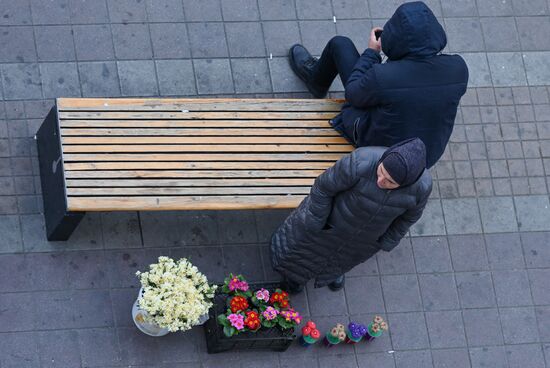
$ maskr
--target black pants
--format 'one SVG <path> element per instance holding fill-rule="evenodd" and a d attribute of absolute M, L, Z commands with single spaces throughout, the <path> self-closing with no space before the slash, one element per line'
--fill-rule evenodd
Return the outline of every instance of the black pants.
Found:
<path fill-rule="evenodd" d="M 360 55 L 352 41 L 348 38 L 343 36 L 334 36 L 328 43 L 323 51 L 319 60 L 315 65 L 313 76 L 313 82 L 322 86 L 330 86 L 337 75 L 340 75 L 341 80 L 344 87 Z"/>

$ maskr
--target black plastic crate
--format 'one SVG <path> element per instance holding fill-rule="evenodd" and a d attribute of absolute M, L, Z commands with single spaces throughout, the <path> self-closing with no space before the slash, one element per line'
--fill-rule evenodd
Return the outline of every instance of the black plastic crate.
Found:
<path fill-rule="evenodd" d="M 204 325 L 207 350 L 208 354 L 218 353 L 231 350 L 262 350 L 285 351 L 291 345 L 295 338 L 294 329 L 282 330 L 278 328 L 269 328 L 262 327 L 256 332 L 244 332 L 228 338 L 223 332 L 223 327 L 218 323 L 217 316 L 224 313 L 227 309 L 226 301 L 228 296 L 221 294 L 221 285 L 214 298 L 213 305 L 209 312 L 209 319 Z M 251 290 L 255 291 L 261 288 L 264 288 L 272 292 L 281 286 L 277 283 L 249 283 Z"/>

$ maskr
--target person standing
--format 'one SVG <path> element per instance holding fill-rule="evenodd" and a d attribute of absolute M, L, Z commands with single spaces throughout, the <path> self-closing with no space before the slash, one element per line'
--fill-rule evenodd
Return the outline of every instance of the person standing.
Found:
<path fill-rule="evenodd" d="M 426 167 L 426 147 L 420 139 L 412 138 L 388 148 L 380 147 L 362 147 L 343 157 L 316 179 L 310 193 L 273 234 L 270 246 L 270 257 L 273 269 L 282 275 L 290 292 L 299 292 L 308 280 L 315 278 L 315 288 L 327 285 L 334 291 L 344 287 L 344 273 L 376 254 L 379 250 L 390 251 L 396 246 L 415 222 L 420 218 L 432 189 L 432 178 Z"/>
<path fill-rule="evenodd" d="M 289 52 L 289 61 L 293 70 L 305 83 L 311 93 L 318 98 L 324 97 L 335 77 L 339 75 L 345 88 L 346 102 L 338 116 L 330 121 L 332 126 L 356 147 L 369 146 L 390 146 L 407 138 L 418 137 L 425 143 L 427 149 L 426 164 L 428 168 L 432 167 L 442 155 L 452 132 L 459 102 L 466 91 L 468 79 L 468 69 L 461 56 L 440 54 L 447 41 L 445 32 L 430 9 L 422 1 L 402 4 L 383 28 L 372 28 L 367 48 L 361 56 L 351 40 L 347 37 L 337 36 L 331 39 L 318 61 L 300 44 L 292 46 Z M 388 58 L 387 62 L 381 63 L 381 49 Z"/>

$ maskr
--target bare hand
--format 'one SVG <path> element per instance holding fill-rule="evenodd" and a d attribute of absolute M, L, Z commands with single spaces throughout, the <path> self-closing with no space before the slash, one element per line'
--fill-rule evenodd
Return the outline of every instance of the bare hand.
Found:
<path fill-rule="evenodd" d="M 375 50 L 376 52 L 380 52 L 381 50 L 381 40 L 380 38 L 377 40 L 374 32 L 379 30 L 382 31 L 383 29 L 379 27 L 376 27 L 371 30 L 369 39 L 368 44 L 368 48 Z"/>

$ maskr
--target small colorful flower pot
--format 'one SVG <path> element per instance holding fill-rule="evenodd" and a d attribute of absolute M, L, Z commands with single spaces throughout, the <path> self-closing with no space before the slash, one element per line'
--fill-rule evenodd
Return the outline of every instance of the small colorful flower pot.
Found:
<path fill-rule="evenodd" d="M 381 330 L 374 332 L 372 329 L 372 327 L 374 323 L 370 323 L 368 327 L 367 332 L 364 337 L 365 337 L 365 341 L 371 341 L 378 337 L 380 337 L 383 333 L 383 331 Z"/>
<path fill-rule="evenodd" d="M 354 344 L 360 342 L 367 331 L 367 327 L 361 324 L 357 324 L 353 322 L 350 322 L 347 329 L 345 342 L 348 344 Z"/>
<path fill-rule="evenodd" d="M 348 344 L 355 344 L 361 341 L 363 337 L 364 336 L 354 337 L 352 334 L 349 330 L 347 331 L 346 332 L 346 336 L 345 343 Z"/>
<path fill-rule="evenodd" d="M 302 346 L 307 347 L 314 344 L 319 340 L 320 336 L 320 334 L 317 328 L 316 329 L 316 324 L 312 321 L 308 321 L 304 327 L 302 329 L 302 335 L 299 340 L 299 342 Z"/>
<path fill-rule="evenodd" d="M 324 339 L 323 341 L 324 345 L 330 348 L 331 347 L 338 344 L 342 341 L 338 336 L 335 336 L 330 332 L 326 334 Z"/>

